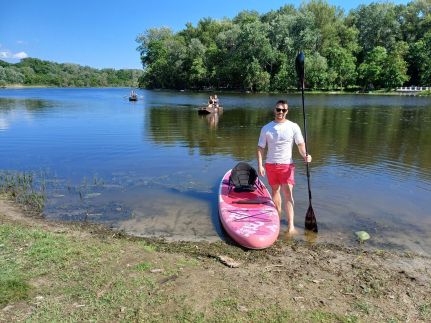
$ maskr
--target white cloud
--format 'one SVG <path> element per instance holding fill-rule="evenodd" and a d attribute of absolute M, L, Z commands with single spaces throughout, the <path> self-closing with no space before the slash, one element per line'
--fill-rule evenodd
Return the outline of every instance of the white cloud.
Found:
<path fill-rule="evenodd" d="M 27 53 L 23 52 L 19 52 L 15 54 L 13 54 L 13 58 L 22 59 L 26 58 L 28 57 Z"/>
<path fill-rule="evenodd" d="M 0 51 L 0 58 L 10 58 L 10 52 L 8 51 Z"/>
<path fill-rule="evenodd" d="M 16 59 L 20 59 L 27 58 L 28 56 L 28 54 L 24 52 L 12 53 L 11 51 L 7 50 L 2 50 L 4 51 L 0 51 L 0 58 L 7 59 L 12 59 L 10 58 Z"/>

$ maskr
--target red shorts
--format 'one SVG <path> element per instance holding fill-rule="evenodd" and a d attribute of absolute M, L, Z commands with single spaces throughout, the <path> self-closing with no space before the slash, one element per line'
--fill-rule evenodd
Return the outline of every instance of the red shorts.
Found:
<path fill-rule="evenodd" d="M 268 181 L 270 185 L 275 185 L 288 184 L 295 185 L 294 175 L 295 165 L 293 164 L 274 164 L 266 163 L 265 166 Z"/>

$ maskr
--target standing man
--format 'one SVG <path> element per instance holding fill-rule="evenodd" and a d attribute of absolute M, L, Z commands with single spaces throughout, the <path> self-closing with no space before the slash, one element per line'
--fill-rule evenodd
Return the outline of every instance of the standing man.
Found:
<path fill-rule="evenodd" d="M 284 205 L 287 216 L 288 226 L 288 234 L 292 235 L 298 233 L 294 226 L 294 211 L 293 188 L 295 184 L 294 177 L 294 170 L 295 168 L 292 157 L 293 142 L 297 145 L 299 152 L 306 162 L 311 162 L 312 158 L 311 155 L 306 155 L 305 143 L 300 128 L 297 124 L 286 119 L 288 112 L 288 105 L 286 101 L 281 100 L 276 103 L 274 110 L 275 119 L 264 126 L 261 130 L 257 149 L 258 171 L 260 176 L 267 174 L 269 184 L 272 190 L 272 197 L 281 218 L 282 210 L 282 203 L 281 192 L 283 193 L 285 201 Z M 267 146 L 267 150 L 265 168 L 263 164 L 263 157 Z"/>

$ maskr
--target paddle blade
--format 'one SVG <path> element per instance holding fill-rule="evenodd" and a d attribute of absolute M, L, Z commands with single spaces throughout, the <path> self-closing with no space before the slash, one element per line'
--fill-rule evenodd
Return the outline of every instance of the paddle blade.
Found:
<path fill-rule="evenodd" d="M 318 228 L 316 219 L 313 208 L 312 209 L 311 203 L 307 211 L 305 219 L 305 229 L 311 231 L 318 233 Z"/>
<path fill-rule="evenodd" d="M 304 67 L 305 57 L 303 52 L 300 52 L 297 56 L 295 62 L 296 72 L 300 80 L 301 83 L 301 85 L 304 80 Z"/>

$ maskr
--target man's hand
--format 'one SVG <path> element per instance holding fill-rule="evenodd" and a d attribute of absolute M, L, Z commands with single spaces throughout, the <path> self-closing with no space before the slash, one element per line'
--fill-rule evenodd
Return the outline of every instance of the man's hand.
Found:
<path fill-rule="evenodd" d="M 258 168 L 258 172 L 261 177 L 265 177 L 265 168 L 263 166 L 259 166 Z"/>

